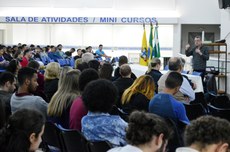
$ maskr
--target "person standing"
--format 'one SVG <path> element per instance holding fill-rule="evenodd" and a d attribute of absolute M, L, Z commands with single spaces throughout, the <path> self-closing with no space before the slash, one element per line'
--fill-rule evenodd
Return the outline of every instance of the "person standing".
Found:
<path fill-rule="evenodd" d="M 206 63 L 208 59 L 209 61 L 209 55 L 208 48 L 202 45 L 202 41 L 200 36 L 196 36 L 194 40 L 195 45 L 196 46 L 191 49 L 190 50 L 190 45 L 188 44 L 186 45 L 185 52 L 186 56 L 193 56 L 193 71 L 198 72 L 202 73 L 201 74 L 202 80 L 203 81 L 206 70 Z"/>

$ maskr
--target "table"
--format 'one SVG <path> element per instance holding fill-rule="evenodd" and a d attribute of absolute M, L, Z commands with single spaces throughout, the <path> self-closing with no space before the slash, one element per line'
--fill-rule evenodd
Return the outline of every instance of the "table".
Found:
<path fill-rule="evenodd" d="M 204 92 L 203 87 L 203 85 L 201 77 L 196 75 L 186 74 L 182 74 L 188 76 L 189 79 L 193 81 L 192 82 L 196 84 L 197 86 L 197 88 L 193 91 L 196 92 Z M 132 70 L 132 71 L 137 77 L 141 77 L 140 76 L 145 74 L 148 68 L 147 66 L 143 66 L 138 64 L 130 64 L 130 66 Z M 169 71 L 159 71 L 163 74 L 167 73 Z"/>

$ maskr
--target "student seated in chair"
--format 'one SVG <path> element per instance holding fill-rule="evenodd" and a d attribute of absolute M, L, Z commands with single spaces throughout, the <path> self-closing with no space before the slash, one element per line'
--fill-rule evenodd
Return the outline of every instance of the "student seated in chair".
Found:
<path fill-rule="evenodd" d="M 186 143 L 187 147 L 182 147 L 177 149 L 176 152 L 229 152 L 230 148 L 230 124 L 227 120 L 211 116 L 204 116 L 202 117 L 201 117 L 196 120 L 192 121 L 190 125 L 186 127 L 186 129 L 184 135 L 185 145 Z"/>
<path fill-rule="evenodd" d="M 164 152 L 169 138 L 171 133 L 171 131 L 167 126 L 166 122 L 160 117 L 154 114 L 147 113 L 143 112 L 135 111 L 130 115 L 129 122 L 126 135 L 126 138 L 129 144 L 123 147 L 120 147 L 114 148 L 108 151 L 109 152 Z"/>

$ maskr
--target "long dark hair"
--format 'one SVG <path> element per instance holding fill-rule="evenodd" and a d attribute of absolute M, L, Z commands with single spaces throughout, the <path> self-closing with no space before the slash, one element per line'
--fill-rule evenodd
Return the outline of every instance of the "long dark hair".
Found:
<path fill-rule="evenodd" d="M 37 138 L 39 134 L 42 130 L 42 128 L 45 122 L 45 119 L 43 115 L 39 112 L 35 110 L 26 109 L 22 109 L 17 111 L 10 117 L 8 122 L 2 130 L 0 130 L 0 151 L 5 152 L 11 152 L 15 151 L 20 152 L 28 152 L 31 144 L 29 138 L 32 133 L 35 133 L 35 137 Z"/>

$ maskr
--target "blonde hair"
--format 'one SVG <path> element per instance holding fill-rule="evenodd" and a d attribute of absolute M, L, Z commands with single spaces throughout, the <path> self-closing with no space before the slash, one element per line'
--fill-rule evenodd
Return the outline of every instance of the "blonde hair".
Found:
<path fill-rule="evenodd" d="M 53 62 L 49 63 L 46 67 L 44 75 L 45 79 L 45 80 L 56 79 L 54 78 L 59 78 L 60 71 L 61 67 L 60 69 L 60 64 L 56 62 Z"/>
<path fill-rule="evenodd" d="M 69 66 L 65 66 L 61 68 L 61 70 L 58 83 L 58 87 L 60 87 L 63 81 L 66 76 L 67 72 L 71 71 L 72 69 L 73 68 Z"/>
<path fill-rule="evenodd" d="M 154 95 L 155 85 L 154 81 L 152 77 L 148 75 L 143 75 L 141 76 L 135 80 L 133 84 L 127 89 L 124 92 L 121 99 L 122 103 L 122 104 L 129 103 L 130 100 L 133 95 L 137 93 L 140 93 L 144 95 L 150 100 Z"/>
<path fill-rule="evenodd" d="M 78 65 L 82 63 L 82 58 L 79 58 L 75 60 L 75 64 L 74 68 L 77 69 Z"/>
<path fill-rule="evenodd" d="M 152 58 L 151 62 L 148 64 L 148 68 L 147 73 L 151 72 L 152 69 L 158 65 L 161 65 L 161 60 L 157 58 Z"/>
<path fill-rule="evenodd" d="M 71 106 L 74 99 L 75 99 L 80 95 L 78 87 L 79 84 L 78 81 L 80 75 L 80 71 L 78 70 L 72 70 L 68 72 L 67 72 L 66 76 L 63 80 L 63 82 L 51 99 L 50 103 L 49 103 L 47 111 L 49 117 L 50 116 L 61 116 L 63 111 L 63 110 L 67 109 L 67 107 Z"/>

